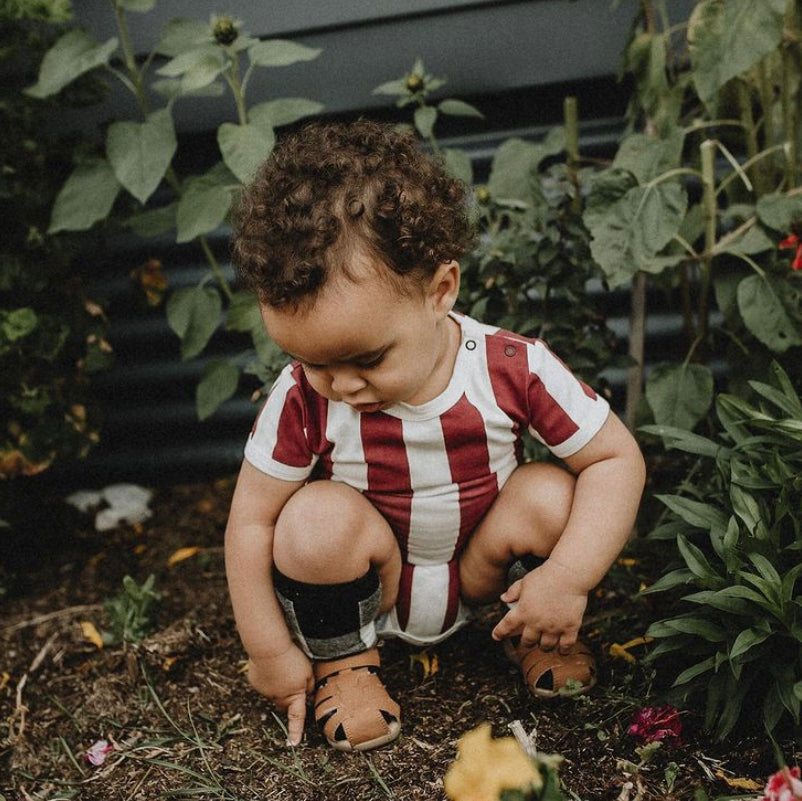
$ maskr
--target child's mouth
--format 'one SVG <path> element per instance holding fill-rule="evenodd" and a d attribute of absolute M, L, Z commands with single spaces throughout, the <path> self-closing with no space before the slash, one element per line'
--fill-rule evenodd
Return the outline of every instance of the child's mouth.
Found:
<path fill-rule="evenodd" d="M 386 407 L 387 404 L 379 402 L 372 403 L 352 404 L 353 409 L 360 413 L 369 413 L 378 411 Z"/>

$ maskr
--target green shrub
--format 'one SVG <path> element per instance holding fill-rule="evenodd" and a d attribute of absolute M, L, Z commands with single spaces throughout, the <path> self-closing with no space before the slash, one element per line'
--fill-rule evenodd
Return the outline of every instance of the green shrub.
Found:
<path fill-rule="evenodd" d="M 54 463 L 84 456 L 98 438 L 98 420 L 91 402 L 90 376 L 108 365 L 112 356 L 106 339 L 107 321 L 100 306 L 86 295 L 85 281 L 70 238 L 47 235 L 48 220 L 61 175 L 72 157 L 73 145 L 56 137 L 48 125 L 47 106 L 19 92 L 25 74 L 9 67 L 37 63 L 57 29 L 29 24 L 31 19 L 64 21 L 68 3 L 18 3 L 0 11 L 0 64 L 10 71 L 0 97 L 0 122 L 4 131 L 0 154 L 0 217 L 3 221 L 3 236 L 0 245 L 0 420 L 0 480 L 40 473 Z M 0 509 L 0 517 L 11 517 L 14 510 Z M 59 102 L 69 104 L 77 98 L 65 96 Z"/>
<path fill-rule="evenodd" d="M 802 695 L 802 591 L 796 584 L 802 569 L 802 506 L 802 400 L 783 369 L 775 363 L 771 369 L 772 383 L 750 382 L 754 403 L 729 394 L 718 395 L 716 407 L 720 430 L 714 440 L 675 428 L 648 426 L 646 432 L 662 436 L 668 446 L 699 457 L 696 466 L 677 494 L 657 496 L 667 508 L 666 521 L 649 534 L 654 539 L 670 541 L 683 565 L 661 577 L 647 592 L 669 592 L 677 598 L 677 615 L 653 624 L 646 633 L 660 641 L 649 656 L 653 660 L 680 662 L 682 668 L 673 685 L 684 696 L 702 696 L 706 703 L 705 724 L 723 739 L 744 716 L 760 708 L 765 727 L 770 732 L 786 717 L 799 724 Z"/>

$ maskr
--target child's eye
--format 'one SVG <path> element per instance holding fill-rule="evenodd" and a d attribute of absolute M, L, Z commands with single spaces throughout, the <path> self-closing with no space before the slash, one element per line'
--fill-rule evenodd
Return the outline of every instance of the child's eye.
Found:
<path fill-rule="evenodd" d="M 369 370 L 378 366 L 383 360 L 385 354 L 381 353 L 376 357 L 366 362 L 359 362 L 354 365 L 360 369 Z"/>

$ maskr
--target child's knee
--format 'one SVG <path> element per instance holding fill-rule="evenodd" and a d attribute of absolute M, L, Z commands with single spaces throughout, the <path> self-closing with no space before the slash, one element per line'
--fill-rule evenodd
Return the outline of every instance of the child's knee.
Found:
<path fill-rule="evenodd" d="M 276 523 L 272 550 L 274 563 L 280 571 L 290 576 L 310 581 L 332 582 L 349 581 L 364 573 L 373 561 L 374 539 L 385 535 L 386 524 L 366 499 L 354 489 L 338 482 L 323 480 L 305 485 L 292 496 L 282 510 Z"/>
<path fill-rule="evenodd" d="M 559 534 L 565 526 L 572 507 L 575 484 L 575 478 L 570 472 L 555 465 L 542 463 L 528 463 L 519 467 L 511 477 L 504 489 L 509 491 L 512 503 L 520 504 L 521 511 L 528 519 L 533 520 L 545 529 Z"/>

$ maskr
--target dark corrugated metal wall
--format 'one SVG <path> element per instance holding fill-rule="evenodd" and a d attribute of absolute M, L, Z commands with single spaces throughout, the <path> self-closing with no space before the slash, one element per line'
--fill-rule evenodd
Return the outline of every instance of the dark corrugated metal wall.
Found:
<path fill-rule="evenodd" d="M 257 385 L 244 376 L 237 395 L 206 422 L 196 420 L 194 389 L 204 366 L 203 358 L 184 363 L 180 359 L 178 338 L 168 329 L 163 308 L 148 309 L 129 273 L 151 257 L 162 260 L 172 288 L 196 285 L 208 268 L 197 244 L 178 246 L 167 238 L 147 241 L 120 231 L 98 234 L 88 257 L 97 276 L 91 294 L 106 304 L 111 324 L 109 338 L 117 356 L 114 368 L 93 380 L 105 420 L 101 443 L 85 462 L 60 471 L 59 480 L 69 484 L 87 486 L 123 480 L 145 482 L 179 482 L 234 472 L 239 466 L 244 441 L 257 409 L 249 398 Z M 565 83 L 558 80 L 484 94 L 462 91 L 459 95 L 485 111 L 486 121 L 449 120 L 440 131 L 444 145 L 463 147 L 471 156 L 477 176 L 484 176 L 497 145 L 512 135 L 539 140 L 552 125 L 561 123 L 562 100 L 567 93 L 578 96 L 582 123 L 580 147 L 584 155 L 612 156 L 622 131 L 627 93 L 608 72 Z M 213 124 L 205 131 L 184 132 L 179 152 L 192 155 L 185 167 L 197 172 L 217 159 Z M 670 314 L 649 317 L 649 356 L 659 361 L 680 321 Z M 603 299 L 613 331 L 626 338 L 628 294 L 620 292 Z M 245 337 L 218 330 L 203 357 L 237 354 L 249 345 Z M 377 118 L 402 119 L 397 109 L 355 104 L 329 116 L 348 120 L 364 111 Z M 228 257 L 228 231 L 220 228 L 209 241 L 229 276 L 234 277 Z M 560 15 L 577 23 L 568 7 L 589 7 L 589 3 L 535 2 L 558 16 L 552 23 L 559 30 Z M 492 7 L 494 15 L 505 10 L 512 25 L 513 13 L 529 3 L 451 3 L 462 8 Z M 330 45 L 362 28 L 354 19 L 329 29 Z M 421 10 L 389 24 L 427 26 L 433 18 Z M 404 67 L 384 76 L 373 63 L 361 67 L 372 70 L 371 85 L 399 75 L 412 64 L 410 59 Z M 459 64 L 442 65 L 427 57 L 427 67 L 437 74 L 453 72 Z M 620 404 L 623 374 L 609 375 Z M 551 79 L 571 71 L 555 68 Z M 431 14 L 445 4 L 433 3 L 428 5 Z M 476 42 L 482 42 L 482 29 L 475 29 Z M 322 90 L 303 93 L 321 99 Z M 605 5 L 601 0 L 592 0 L 591 6 Z M 561 34 L 570 40 L 571 30 Z"/>

